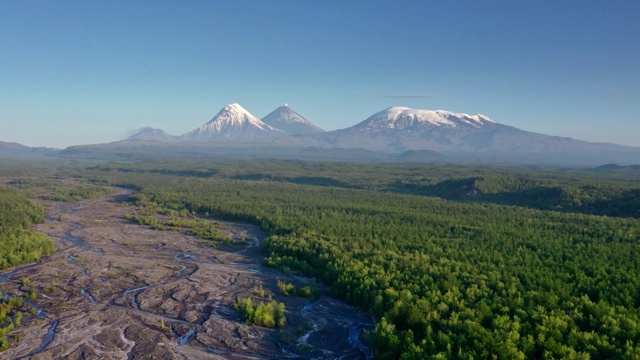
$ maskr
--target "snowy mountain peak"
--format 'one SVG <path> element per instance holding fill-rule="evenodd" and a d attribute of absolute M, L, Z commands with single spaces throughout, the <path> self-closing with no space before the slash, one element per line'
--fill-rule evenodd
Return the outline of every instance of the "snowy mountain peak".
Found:
<path fill-rule="evenodd" d="M 284 105 L 279 107 L 271 113 L 262 119 L 271 119 L 274 117 L 271 115 L 277 115 L 280 120 L 285 122 L 292 123 L 310 123 L 306 119 L 291 109 L 286 105 Z"/>
<path fill-rule="evenodd" d="M 321 133 L 325 131 L 312 123 L 290 108 L 289 108 L 287 104 L 279 107 L 262 119 L 263 122 L 290 135 L 297 134 L 306 134 Z"/>
<path fill-rule="evenodd" d="M 228 104 L 220 111 L 235 111 L 239 112 L 250 113 L 245 109 L 240 105 L 241 104 L 236 103 L 231 103 L 233 104 Z"/>
<path fill-rule="evenodd" d="M 391 129 L 430 128 L 438 127 L 455 128 L 467 128 L 469 127 L 480 128 L 496 123 L 484 115 L 477 114 L 475 115 L 470 115 L 462 113 L 457 113 L 441 110 L 422 110 L 396 106 L 388 108 L 375 114 L 356 126 L 362 128 L 366 128 L 374 130 Z"/>
<path fill-rule="evenodd" d="M 249 124 L 263 130 L 271 130 L 269 126 L 264 123 L 237 103 L 227 105 L 211 120 L 200 128 L 215 131 L 223 129 L 226 126 L 241 126 L 245 124 Z"/>
<path fill-rule="evenodd" d="M 215 122 L 219 122 L 227 120 L 242 122 L 248 121 L 251 122 L 257 120 L 259 123 L 259 120 L 240 105 L 237 103 L 227 104 L 223 109 L 221 109 L 218 113 L 209 123 Z"/>
<path fill-rule="evenodd" d="M 192 132 L 183 135 L 182 138 L 187 140 L 194 141 L 227 140 L 236 139 L 249 139 L 284 135 L 284 133 L 269 126 L 250 113 L 237 103 L 227 105 L 222 109 L 208 122 Z"/>

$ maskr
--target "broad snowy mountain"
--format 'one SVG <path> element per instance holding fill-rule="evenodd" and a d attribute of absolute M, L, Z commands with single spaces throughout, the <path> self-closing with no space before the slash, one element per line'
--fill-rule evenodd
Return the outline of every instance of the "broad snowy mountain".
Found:
<path fill-rule="evenodd" d="M 326 139 L 334 146 L 341 147 L 354 147 L 380 151 L 404 152 L 410 150 L 430 150 L 440 152 L 447 152 L 473 149 L 482 146 L 482 139 L 474 139 L 480 134 L 486 134 L 494 131 L 501 126 L 484 115 L 470 115 L 440 110 L 421 110 L 402 107 L 390 107 L 373 115 L 352 127 L 327 133 Z"/>
<path fill-rule="evenodd" d="M 460 113 L 456 113 L 440 110 L 420 110 L 403 107 L 391 107 L 373 115 L 364 121 L 354 126 L 354 128 L 375 132 L 376 131 L 406 131 L 425 132 L 435 128 L 462 129 L 470 129 L 474 130 L 482 128 L 488 128 L 494 126 L 496 123 L 484 115 L 477 114 L 472 116 Z"/>
<path fill-rule="evenodd" d="M 139 132 L 126 139 L 132 141 L 136 140 L 149 141 L 177 141 L 177 137 L 167 133 L 161 129 L 149 127 L 144 127 Z"/>
<path fill-rule="evenodd" d="M 198 141 L 202 142 L 222 140 L 244 140 L 274 137 L 286 135 L 283 131 L 278 130 L 266 124 L 251 114 L 237 103 L 226 105 L 212 120 L 195 130 L 180 136 L 180 141 Z"/>
<path fill-rule="evenodd" d="M 312 134 L 323 133 L 325 131 L 306 119 L 296 112 L 291 109 L 286 105 L 279 107 L 275 110 L 263 118 L 262 121 L 267 124 L 276 129 L 278 129 L 290 135 L 303 134 Z"/>
<path fill-rule="evenodd" d="M 604 143 L 593 143 L 562 137 L 533 133 L 498 123 L 483 115 L 470 115 L 439 110 L 420 110 L 401 107 L 390 107 L 349 128 L 326 133 L 323 140 L 332 147 L 349 148 L 360 148 L 369 150 L 401 153 L 411 150 L 428 150 L 470 161 L 478 161 L 526 163 L 561 163 L 592 164 L 612 162 L 625 163 L 640 163 L 640 148 Z"/>

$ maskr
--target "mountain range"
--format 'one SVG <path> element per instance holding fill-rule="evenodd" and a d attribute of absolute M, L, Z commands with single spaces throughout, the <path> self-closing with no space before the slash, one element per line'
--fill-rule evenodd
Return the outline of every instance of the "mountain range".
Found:
<path fill-rule="evenodd" d="M 403 154 L 403 159 L 419 160 L 422 154 L 425 161 L 482 162 L 521 163 L 594 164 L 616 163 L 625 164 L 640 163 L 640 148 L 604 143 L 594 143 L 567 138 L 530 132 L 496 122 L 484 115 L 479 114 L 471 115 L 440 110 L 423 110 L 404 107 L 389 107 L 350 127 L 328 132 L 324 131 L 287 106 L 281 106 L 260 120 L 237 104 L 231 104 L 222 109 L 213 119 L 198 129 L 178 137 L 168 137 L 163 131 L 145 129 L 128 140 L 187 141 L 199 141 L 222 144 L 228 147 L 248 147 L 338 149 L 358 149 L 380 153 Z"/>
<path fill-rule="evenodd" d="M 147 127 L 125 140 L 107 144 L 72 146 L 59 153 L 64 156 L 84 156 L 99 158 L 108 154 L 118 157 L 128 157 L 142 153 L 150 157 L 165 154 L 192 156 L 211 156 L 301 158 L 324 160 L 397 161 L 415 161 L 473 163 L 595 165 L 616 163 L 621 165 L 640 164 L 640 148 L 607 143 L 596 143 L 530 132 L 496 122 L 482 114 L 471 115 L 440 110 L 424 110 L 401 107 L 387 108 L 348 128 L 326 132 L 287 106 L 280 106 L 260 120 L 238 104 L 234 103 L 224 107 L 209 121 L 198 128 L 179 136 L 171 135 L 160 129 Z M 0 153 L 10 151 L 0 146 Z M 21 151 L 13 145 L 13 153 Z"/>

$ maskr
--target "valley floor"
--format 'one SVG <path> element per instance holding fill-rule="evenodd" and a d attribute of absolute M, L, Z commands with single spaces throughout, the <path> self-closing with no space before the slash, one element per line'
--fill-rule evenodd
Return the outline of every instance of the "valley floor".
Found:
<path fill-rule="evenodd" d="M 350 359 L 371 358 L 370 352 L 360 341 L 361 330 L 372 328 L 372 321 L 357 310 L 326 296 L 313 300 L 296 297 L 286 297 L 278 292 L 277 279 L 303 286 L 314 281 L 262 267 L 259 246 L 265 235 L 255 226 L 228 222 L 226 232 L 236 241 L 247 240 L 245 247 L 235 246 L 220 250 L 205 246 L 196 238 L 180 232 L 154 230 L 125 220 L 124 215 L 133 211 L 133 207 L 123 201 L 132 193 L 128 189 L 115 189 L 110 196 L 74 203 L 46 202 L 48 220 L 37 228 L 56 242 L 56 254 L 37 263 L 5 271 L 0 276 L 1 295 L 9 296 L 25 290 L 21 279 L 28 278 L 38 294 L 38 299 L 29 305 L 37 313 L 25 317 L 23 325 L 12 333 L 14 340 L 8 349 L 0 354 L 0 358 L 67 359 L 130 359 L 135 358 L 182 359 L 331 358 Z M 247 325 L 233 305 L 238 299 L 251 297 L 257 301 L 266 301 L 269 295 L 286 305 L 287 327 L 283 330 L 269 329 Z"/>

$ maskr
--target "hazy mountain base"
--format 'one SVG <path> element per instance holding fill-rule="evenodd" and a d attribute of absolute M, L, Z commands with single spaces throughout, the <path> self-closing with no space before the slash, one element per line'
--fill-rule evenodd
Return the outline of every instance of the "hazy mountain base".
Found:
<path fill-rule="evenodd" d="M 330 133 L 323 139 L 333 147 L 343 148 L 358 147 L 374 151 L 402 153 L 411 150 L 429 150 L 448 156 L 448 161 L 458 163 L 472 163 L 476 162 L 514 164 L 602 165 L 607 163 L 632 164 L 640 163 L 640 148 L 602 143 L 593 143 L 567 138 L 532 133 L 506 126 L 497 124 L 491 129 L 471 132 L 437 128 L 427 132 L 417 133 L 410 133 L 398 131 L 389 131 L 378 133 L 363 133 L 359 131 L 347 129 Z"/>
<path fill-rule="evenodd" d="M 106 160 L 128 160 L 133 161 L 174 158 L 227 158 L 250 159 L 265 158 L 288 159 L 300 159 L 326 161 L 360 161 L 364 162 L 379 161 L 394 161 L 396 154 L 378 152 L 361 149 L 349 149 L 279 146 L 253 141 L 249 143 L 237 142 L 201 143 L 171 143 L 147 141 L 121 141 L 116 143 L 76 146 L 70 147 L 58 153 L 56 157 L 79 159 Z"/>
<path fill-rule="evenodd" d="M 247 159 L 266 158 L 317 160 L 322 161 L 381 162 L 409 161 L 460 164 L 511 164 L 583 166 L 595 166 L 613 163 L 621 165 L 637 164 L 640 160 L 640 152 L 637 148 L 608 144 L 596 144 L 561 138 L 561 142 L 568 142 L 574 145 L 563 148 L 532 144 L 529 150 L 519 150 L 514 146 L 510 150 L 509 143 L 503 141 L 502 150 L 496 150 L 488 148 L 472 148 L 466 145 L 460 150 L 432 149 L 411 145 L 411 139 L 406 138 L 391 140 L 387 137 L 335 139 L 328 137 L 326 141 L 314 136 L 291 136 L 251 142 L 175 143 L 148 141 L 123 141 L 107 144 L 72 146 L 53 155 L 68 158 L 103 160 L 142 160 L 159 159 L 165 157 L 197 157 L 242 158 Z M 392 142 L 401 152 L 390 149 Z"/>

